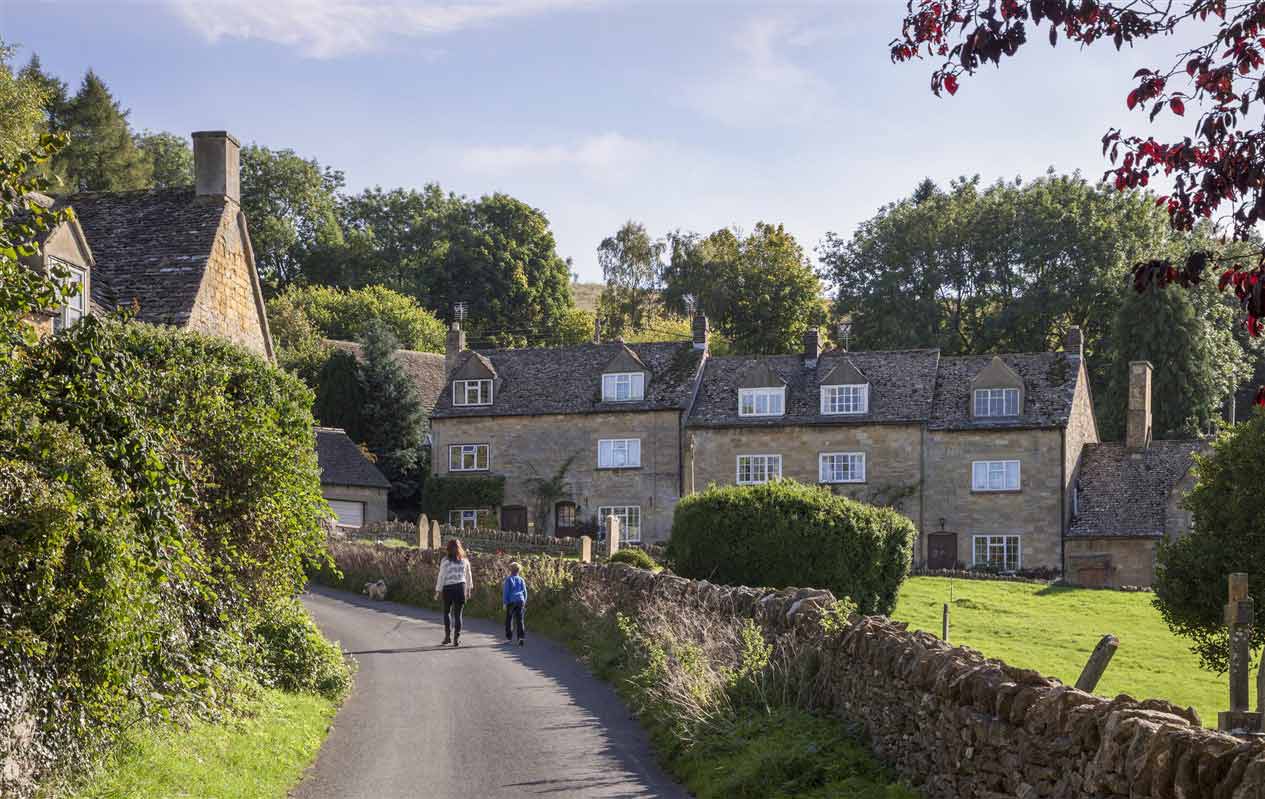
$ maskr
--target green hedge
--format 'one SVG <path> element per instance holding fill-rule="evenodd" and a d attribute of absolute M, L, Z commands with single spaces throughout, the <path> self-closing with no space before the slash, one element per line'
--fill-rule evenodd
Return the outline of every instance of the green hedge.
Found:
<path fill-rule="evenodd" d="M 682 499 L 676 507 L 668 553 L 669 564 L 683 576 L 723 583 L 782 588 L 792 586 L 830 589 L 838 597 L 851 597 L 862 613 L 891 613 L 901 585 L 908 575 L 916 529 L 909 519 L 890 509 L 871 506 L 788 480 L 753 486 L 711 487 L 701 493 Z"/>
<path fill-rule="evenodd" d="M 502 476 L 431 476 L 426 479 L 423 491 L 423 508 L 430 518 L 446 523 L 449 510 L 464 509 L 497 508 L 503 503 L 506 479 Z"/>

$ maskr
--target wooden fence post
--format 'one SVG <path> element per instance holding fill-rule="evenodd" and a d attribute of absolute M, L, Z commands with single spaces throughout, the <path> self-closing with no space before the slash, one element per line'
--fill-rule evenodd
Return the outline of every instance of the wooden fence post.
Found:
<path fill-rule="evenodd" d="M 1109 634 L 1103 636 L 1091 654 L 1075 685 L 1077 689 L 1089 693 L 1093 692 L 1118 648 L 1119 642 L 1116 636 Z"/>
<path fill-rule="evenodd" d="M 950 607 L 948 603 L 943 603 L 942 626 L 942 640 L 949 643 L 950 629 Z"/>
<path fill-rule="evenodd" d="M 1218 729 L 1224 732 L 1256 731 L 1262 727 L 1262 719 L 1258 714 L 1250 712 L 1250 653 L 1253 623 L 1255 613 L 1254 602 L 1249 593 L 1248 575 L 1244 573 L 1234 573 L 1229 576 L 1228 602 L 1225 608 L 1225 619 L 1229 633 L 1229 680 L 1230 710 L 1218 714 Z"/>

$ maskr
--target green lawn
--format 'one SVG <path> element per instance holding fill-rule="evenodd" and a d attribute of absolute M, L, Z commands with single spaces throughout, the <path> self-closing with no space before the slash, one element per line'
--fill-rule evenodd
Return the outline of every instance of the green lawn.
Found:
<path fill-rule="evenodd" d="M 1151 603 L 1153 594 L 1038 586 L 1034 584 L 924 577 L 911 578 L 903 587 L 894 618 L 940 636 L 943 603 L 951 601 L 951 642 L 972 647 L 1017 667 L 1031 668 L 1073 685 L 1094 646 L 1105 633 L 1117 635 L 1121 644 L 1095 693 L 1110 697 L 1125 693 L 1139 699 L 1159 698 L 1196 709 L 1205 725 L 1215 725 L 1217 711 L 1225 709 L 1229 691 L 1224 677 L 1201 669 L 1183 640 L 1172 635 Z"/>
<path fill-rule="evenodd" d="M 314 759 L 334 715 L 335 705 L 322 697 L 265 690 L 250 716 L 221 725 L 198 722 L 186 729 L 173 726 L 141 732 L 112 756 L 96 779 L 73 795 L 78 799 L 282 799 Z"/>

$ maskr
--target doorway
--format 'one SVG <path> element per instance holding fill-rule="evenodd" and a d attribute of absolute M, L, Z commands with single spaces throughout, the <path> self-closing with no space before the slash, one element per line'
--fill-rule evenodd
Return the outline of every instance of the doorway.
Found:
<path fill-rule="evenodd" d="M 956 568 L 957 560 L 957 533 L 933 533 L 927 535 L 927 568 L 934 570 L 951 570 Z"/>
<path fill-rule="evenodd" d="M 501 509 L 502 529 L 509 531 L 526 533 L 528 529 L 528 519 L 527 508 L 524 506 L 508 506 Z"/>

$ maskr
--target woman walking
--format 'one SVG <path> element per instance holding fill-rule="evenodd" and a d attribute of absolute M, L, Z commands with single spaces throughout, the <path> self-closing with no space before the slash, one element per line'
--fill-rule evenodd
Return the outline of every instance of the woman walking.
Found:
<path fill-rule="evenodd" d="M 442 593 L 444 614 L 445 635 L 442 645 L 459 646 L 459 640 L 462 628 L 462 615 L 464 604 L 472 592 L 473 585 L 469 560 L 459 539 L 451 539 L 447 545 L 447 552 L 440 562 L 435 588 L 436 600 Z"/>

